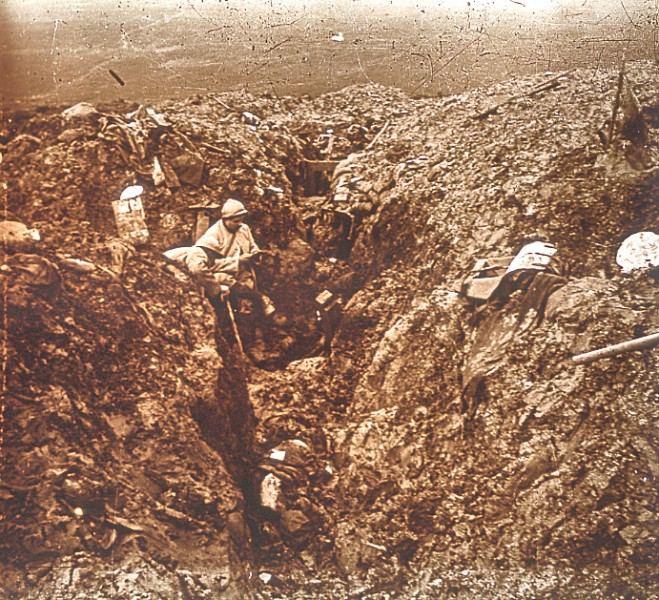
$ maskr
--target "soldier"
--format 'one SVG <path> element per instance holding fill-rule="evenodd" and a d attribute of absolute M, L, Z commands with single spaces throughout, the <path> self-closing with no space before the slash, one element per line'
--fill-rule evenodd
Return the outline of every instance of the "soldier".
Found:
<path fill-rule="evenodd" d="M 270 317 L 276 310 L 270 299 L 257 290 L 253 264 L 263 253 L 255 242 L 249 226 L 243 222 L 247 211 L 240 201 L 231 198 L 224 203 L 221 212 L 221 219 L 214 224 L 198 239 L 185 258 L 186 265 L 191 274 L 202 284 L 211 302 L 215 306 L 229 294 L 234 297 L 243 297 L 252 301 L 256 306 L 261 308 L 265 316 Z"/>

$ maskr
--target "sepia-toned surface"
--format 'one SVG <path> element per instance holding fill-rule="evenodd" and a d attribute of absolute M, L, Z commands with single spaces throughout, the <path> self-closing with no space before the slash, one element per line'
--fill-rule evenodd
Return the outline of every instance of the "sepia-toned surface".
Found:
<path fill-rule="evenodd" d="M 124 99 L 143 102 L 202 93 L 236 90 L 283 95 L 315 95 L 356 83 L 393 85 L 413 94 L 444 95 L 516 76 L 580 67 L 595 68 L 615 66 L 625 52 L 628 59 L 657 59 L 657 0 L 626 0 L 625 4 L 611 0 L 530 0 L 526 3 L 513 0 L 454 0 L 439 2 L 326 0 L 303 3 L 292 0 L 166 0 L 132 1 L 81 0 L 64 4 L 56 0 L 6 0 L 0 8 L 0 49 L 4 68 L 0 71 L 0 88 L 4 102 L 34 105 Z"/>

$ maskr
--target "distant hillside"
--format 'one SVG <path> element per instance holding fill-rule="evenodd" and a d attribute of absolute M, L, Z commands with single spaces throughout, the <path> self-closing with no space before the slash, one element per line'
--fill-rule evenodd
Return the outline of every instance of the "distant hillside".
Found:
<path fill-rule="evenodd" d="M 0 61 L 0 91 L 4 105 L 67 105 L 83 100 L 155 102 L 170 98 L 182 99 L 193 94 L 245 90 L 258 94 L 315 96 L 351 85 L 373 83 L 397 87 L 412 95 L 444 96 L 519 76 L 574 68 L 605 69 L 619 66 L 624 53 L 628 60 L 657 60 L 657 10 L 652 1 L 623 4 L 616 2 L 581 3 L 574 9 L 540 11 L 535 3 L 493 2 L 407 3 L 312 2 L 304 7 L 296 3 L 188 2 L 113 3 L 81 2 L 70 4 L 52 2 L 11 4 L 0 6 Z M 343 42 L 330 39 L 335 33 L 343 34 Z"/>

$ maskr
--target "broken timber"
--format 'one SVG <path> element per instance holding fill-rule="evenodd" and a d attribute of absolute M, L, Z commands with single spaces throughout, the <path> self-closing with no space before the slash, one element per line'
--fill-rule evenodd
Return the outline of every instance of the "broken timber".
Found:
<path fill-rule="evenodd" d="M 211 203 L 201 203 L 203 204 L 198 204 L 188 207 L 189 210 L 193 211 L 194 216 L 193 239 L 196 242 L 206 230 L 210 227 L 212 219 L 211 212 L 221 208 L 221 204 Z"/>
<path fill-rule="evenodd" d="M 624 86 L 625 70 L 625 58 L 623 54 L 623 57 L 619 74 L 615 99 L 612 112 L 612 117 L 609 125 L 609 129 L 606 143 L 606 147 L 610 146 L 613 138 L 614 130 L 621 99 L 622 91 Z"/>
<path fill-rule="evenodd" d="M 582 364 L 589 363 L 607 357 L 612 356 L 631 351 L 649 348 L 659 344 L 659 333 L 655 333 L 650 335 L 613 345 L 602 348 L 582 354 L 574 356 L 572 360 L 578 364 Z"/>
<path fill-rule="evenodd" d="M 230 302 L 227 297 L 227 299 L 225 299 L 225 303 L 230 323 L 232 328 L 232 332 L 234 336 L 236 345 L 241 355 L 244 353 L 244 349 L 238 328 L 236 323 L 234 314 L 233 309 Z"/>
<path fill-rule="evenodd" d="M 367 144 L 366 150 L 370 150 L 385 131 L 388 127 L 391 121 L 387 120 L 384 125 L 375 136 L 368 145 Z"/>
<path fill-rule="evenodd" d="M 531 90 L 523 93 L 514 95 L 482 112 L 471 117 L 475 120 L 481 120 L 490 115 L 497 113 L 498 109 L 524 97 L 531 97 L 548 90 L 556 88 L 560 85 L 560 80 L 569 74 L 572 71 L 568 71 L 534 86 Z"/>

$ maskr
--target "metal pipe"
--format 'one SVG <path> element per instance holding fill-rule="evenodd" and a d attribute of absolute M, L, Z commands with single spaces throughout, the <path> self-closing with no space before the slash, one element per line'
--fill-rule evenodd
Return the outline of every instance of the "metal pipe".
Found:
<path fill-rule="evenodd" d="M 655 333 L 650 335 L 595 350 L 582 354 L 574 356 L 572 359 L 575 363 L 580 364 L 588 363 L 603 358 L 623 353 L 630 351 L 643 349 L 652 347 L 659 344 L 659 333 Z"/>

